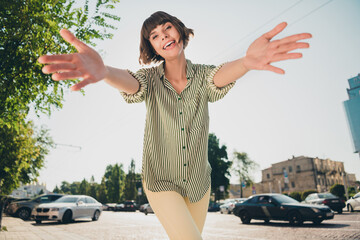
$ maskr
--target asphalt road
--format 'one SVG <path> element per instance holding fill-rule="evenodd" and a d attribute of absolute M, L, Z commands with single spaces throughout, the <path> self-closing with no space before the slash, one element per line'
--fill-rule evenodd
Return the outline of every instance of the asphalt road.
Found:
<path fill-rule="evenodd" d="M 41 224 L 37 224 L 31 221 L 23 221 L 17 218 L 7 217 L 3 218 L 3 223 L 9 231 L 0 233 L 0 239 L 10 240 L 23 239 L 77 239 L 98 239 L 151 240 L 155 240 L 168 239 L 164 230 L 154 214 L 150 214 L 146 216 L 140 212 L 110 212 L 104 211 L 100 217 L 99 221 L 83 220 L 68 224 L 60 224 L 56 222 L 45 222 Z M 252 220 L 250 224 L 246 225 L 242 224 L 239 218 L 233 215 L 214 213 L 208 213 L 203 233 L 203 240 L 229 240 L 233 239 L 260 240 L 275 240 L 314 239 L 319 240 L 324 239 L 328 240 L 333 239 L 345 240 L 360 239 L 360 212 L 349 213 L 345 212 L 342 214 L 336 214 L 333 220 L 324 221 L 321 225 L 316 226 L 309 222 L 305 222 L 303 226 L 297 227 L 292 227 L 286 222 L 276 221 L 266 224 L 262 221 Z"/>

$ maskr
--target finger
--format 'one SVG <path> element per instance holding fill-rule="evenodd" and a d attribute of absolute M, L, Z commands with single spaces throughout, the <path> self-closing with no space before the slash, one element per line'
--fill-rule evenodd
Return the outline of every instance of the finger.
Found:
<path fill-rule="evenodd" d="M 278 43 L 281 44 L 286 44 L 292 42 L 296 42 L 300 40 L 312 38 L 312 35 L 309 33 L 300 33 L 302 34 L 297 34 L 289 36 L 279 40 Z"/>
<path fill-rule="evenodd" d="M 285 71 L 284 70 L 273 66 L 269 64 L 265 66 L 264 69 L 265 70 L 271 71 L 279 74 L 285 74 Z"/>
<path fill-rule="evenodd" d="M 72 79 L 74 79 L 82 77 L 82 73 L 79 71 L 72 71 L 68 72 L 55 73 L 52 75 L 52 79 L 56 81 Z"/>
<path fill-rule="evenodd" d="M 282 45 L 277 49 L 277 53 L 286 53 L 290 51 L 292 51 L 296 49 L 300 49 L 309 48 L 310 45 L 307 43 L 301 42 L 297 42 L 299 43 L 291 43 Z"/>
<path fill-rule="evenodd" d="M 38 62 L 44 64 L 56 63 L 60 63 L 71 62 L 72 61 L 73 55 L 71 54 L 63 54 L 59 55 L 45 55 L 41 56 L 38 60 Z"/>
<path fill-rule="evenodd" d="M 291 59 L 297 59 L 302 57 L 303 56 L 302 53 L 289 53 L 285 54 L 277 54 L 272 58 L 270 62 L 275 62 Z"/>
<path fill-rule="evenodd" d="M 43 73 L 47 74 L 56 72 L 60 72 L 71 71 L 76 69 L 76 65 L 71 63 L 61 63 L 59 64 L 55 64 L 47 65 L 42 68 Z"/>
<path fill-rule="evenodd" d="M 80 52 L 85 49 L 89 48 L 87 45 L 75 37 L 71 32 L 66 29 L 62 29 L 61 31 L 60 29 L 60 34 L 63 38 L 63 39 L 71 44 Z"/>
<path fill-rule="evenodd" d="M 287 23 L 285 22 L 281 22 L 283 23 L 278 24 L 275 28 L 268 32 L 263 35 L 267 40 L 271 40 L 271 39 L 282 31 L 284 30 L 284 29 L 287 25 Z"/>
<path fill-rule="evenodd" d="M 88 81 L 90 80 L 84 80 L 80 82 L 71 87 L 71 90 L 74 91 L 78 91 L 92 82 Z"/>

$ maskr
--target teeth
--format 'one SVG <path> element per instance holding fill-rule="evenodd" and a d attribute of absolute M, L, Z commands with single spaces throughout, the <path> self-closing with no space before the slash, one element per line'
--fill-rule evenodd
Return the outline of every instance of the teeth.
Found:
<path fill-rule="evenodd" d="M 169 42 L 164 46 L 164 50 L 165 49 L 171 44 L 175 42 L 173 41 Z"/>

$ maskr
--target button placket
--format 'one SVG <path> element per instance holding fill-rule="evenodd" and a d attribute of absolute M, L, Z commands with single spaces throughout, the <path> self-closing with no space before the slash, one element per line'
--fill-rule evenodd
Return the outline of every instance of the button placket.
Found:
<path fill-rule="evenodd" d="M 187 149 L 186 134 L 184 122 L 185 122 L 184 119 L 185 118 L 183 110 L 184 108 L 184 100 L 182 96 L 178 94 L 177 99 L 179 108 L 179 120 L 180 132 L 180 136 L 181 142 L 180 140 L 181 154 L 181 160 L 183 164 L 183 168 L 184 168 L 182 172 L 184 173 L 182 182 L 185 183 L 187 182 L 187 166 L 188 166 L 186 162 L 187 160 Z"/>

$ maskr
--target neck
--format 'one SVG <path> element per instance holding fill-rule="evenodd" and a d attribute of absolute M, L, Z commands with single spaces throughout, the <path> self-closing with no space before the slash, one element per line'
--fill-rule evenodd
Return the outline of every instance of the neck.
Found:
<path fill-rule="evenodd" d="M 183 54 L 178 57 L 179 58 L 169 59 L 165 60 L 165 75 L 167 79 L 174 81 L 181 81 L 184 79 L 186 79 L 186 62 L 185 55 Z"/>

